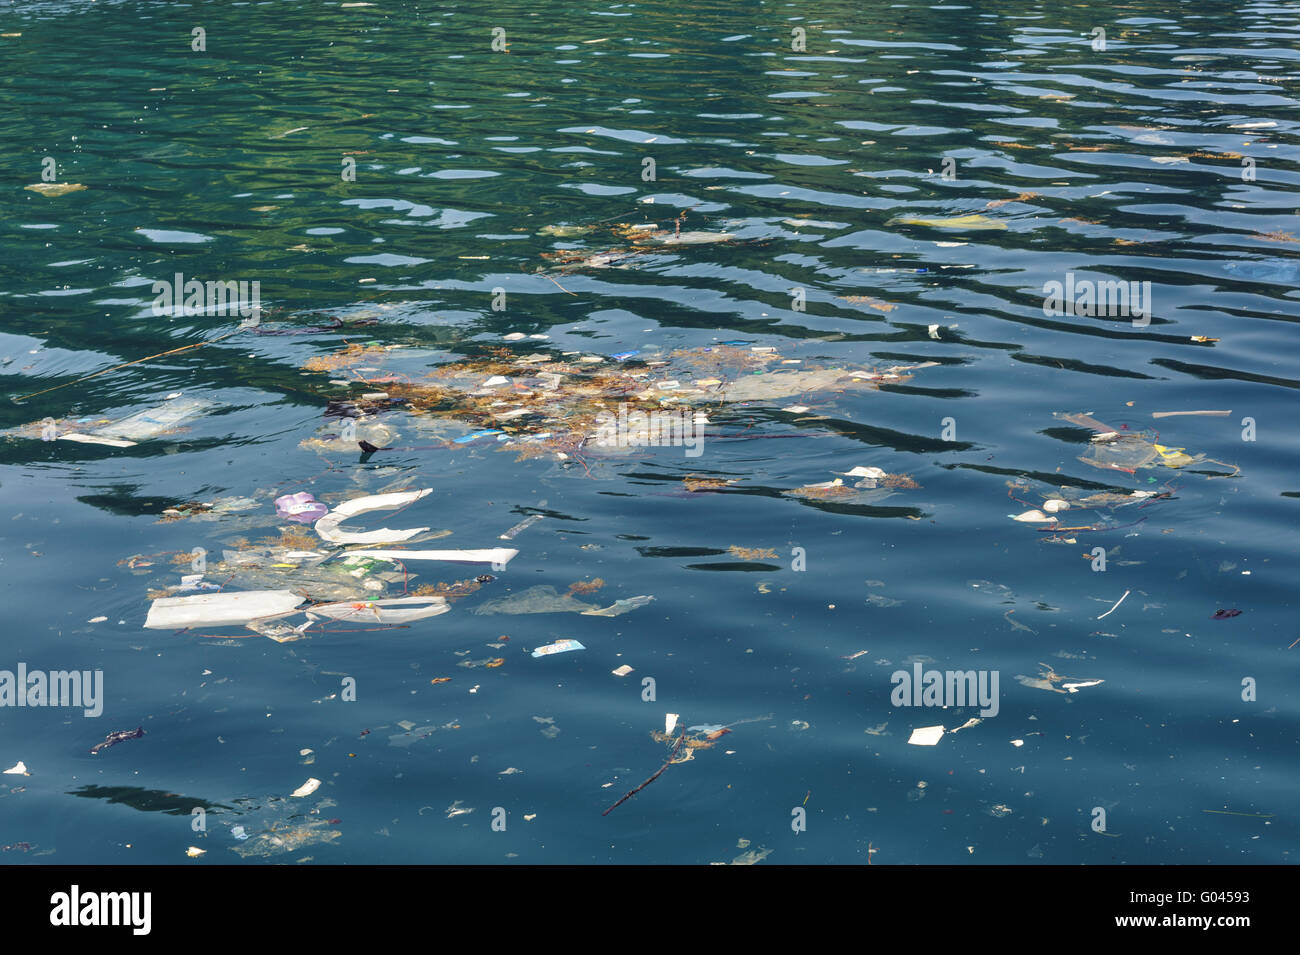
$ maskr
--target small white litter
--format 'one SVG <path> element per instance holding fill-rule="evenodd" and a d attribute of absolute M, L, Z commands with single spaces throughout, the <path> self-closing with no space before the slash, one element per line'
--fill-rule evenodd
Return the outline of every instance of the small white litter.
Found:
<path fill-rule="evenodd" d="M 945 732 L 945 727 L 941 725 L 913 729 L 908 741 L 909 745 L 918 745 L 931 746 L 936 745 Z"/>
<path fill-rule="evenodd" d="M 1050 522 L 1056 519 L 1043 514 L 1040 510 L 1031 510 L 1018 515 L 1009 515 L 1014 520 L 1020 522 Z"/>
<path fill-rule="evenodd" d="M 665 718 L 665 735 L 670 736 L 672 735 L 677 725 L 680 714 L 668 713 Z"/>
<path fill-rule="evenodd" d="M 1075 693 L 1079 689 L 1098 685 L 1104 682 L 1103 680 L 1095 680 L 1091 681 L 1074 683 L 1063 683 L 1061 687 L 1070 693 Z"/>
<path fill-rule="evenodd" d="M 1048 499 L 1043 505 L 1043 510 L 1052 513 L 1067 510 L 1070 506 L 1068 502 L 1061 499 Z"/>
<path fill-rule="evenodd" d="M 30 775 L 23 761 L 19 761 L 15 766 L 3 771 L 4 774 L 19 775 Z"/>
<path fill-rule="evenodd" d="M 305 783 L 293 792 L 290 796 L 297 797 L 304 797 L 316 791 L 321 786 L 321 781 L 313 777 L 308 779 Z"/>

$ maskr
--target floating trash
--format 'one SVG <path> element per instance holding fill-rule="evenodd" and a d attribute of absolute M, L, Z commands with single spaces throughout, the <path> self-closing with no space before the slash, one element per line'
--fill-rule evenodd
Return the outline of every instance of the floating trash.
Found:
<path fill-rule="evenodd" d="M 274 502 L 277 515 L 298 523 L 310 524 L 325 516 L 329 510 L 328 506 L 316 500 L 314 496 L 306 491 L 277 498 Z"/>
<path fill-rule="evenodd" d="M 578 641 L 573 639 L 564 639 L 536 648 L 532 651 L 531 656 L 535 657 L 540 657 L 578 650 L 586 650 L 585 646 Z"/>

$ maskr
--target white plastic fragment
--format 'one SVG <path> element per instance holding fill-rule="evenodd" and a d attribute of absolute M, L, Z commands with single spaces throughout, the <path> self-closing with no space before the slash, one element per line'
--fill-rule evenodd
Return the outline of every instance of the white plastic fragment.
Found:
<path fill-rule="evenodd" d="M 1016 748 L 1024 746 L 1024 741 L 1021 739 L 1016 739 L 1009 742 Z"/>
<path fill-rule="evenodd" d="M 1049 499 L 1043 503 L 1043 510 L 1052 513 L 1067 510 L 1070 506 L 1068 502 L 1062 499 Z"/>
<path fill-rule="evenodd" d="M 1011 516 L 1013 520 L 1020 522 L 1050 522 L 1056 519 L 1047 516 L 1040 511 L 1035 509 L 1016 515 Z"/>
<path fill-rule="evenodd" d="M 1131 592 L 1132 591 L 1126 590 L 1119 600 L 1114 605 L 1110 610 L 1103 614 L 1098 616 L 1096 619 L 1102 619 L 1114 612 L 1124 601 Z"/>
<path fill-rule="evenodd" d="M 397 508 L 417 501 L 432 493 L 433 488 L 416 491 L 364 496 L 348 501 L 336 507 L 315 523 L 314 528 L 322 539 L 339 544 L 361 543 L 367 544 L 405 541 L 428 529 L 424 527 L 401 530 L 382 528 L 371 532 L 357 533 L 342 531 L 338 529 L 340 523 L 350 517 L 371 511 Z"/>
<path fill-rule="evenodd" d="M 679 718 L 679 714 L 671 713 L 667 713 L 665 719 L 665 735 L 670 736 L 672 735 L 677 725 Z"/>
<path fill-rule="evenodd" d="M 878 479 L 882 479 L 887 476 L 887 472 L 877 467 L 870 467 L 858 466 L 853 468 L 850 472 L 846 472 L 846 476 L 859 477 L 865 477 Z"/>
<path fill-rule="evenodd" d="M 470 550 L 357 550 L 348 552 L 348 556 L 360 556 L 402 560 L 425 560 L 468 563 L 489 563 L 503 567 L 519 552 L 515 549 L 503 548 Z"/>
<path fill-rule="evenodd" d="M 310 612 L 341 621 L 362 621 L 389 624 L 405 623 L 443 614 L 449 611 L 450 607 L 445 597 L 437 596 L 410 596 L 375 600 L 343 601 L 313 606 Z"/>
<path fill-rule="evenodd" d="M 58 439 L 82 443 L 103 445 L 120 448 L 133 447 L 138 442 L 114 439 L 92 434 L 67 433 L 58 435 Z"/>
<path fill-rule="evenodd" d="M 945 732 L 945 727 L 941 725 L 913 729 L 908 742 L 911 745 L 920 745 L 931 746 L 936 745 Z"/>
<path fill-rule="evenodd" d="M 4 771 L 4 774 L 19 775 L 30 775 L 24 762 L 20 760 L 15 766 Z"/>
<path fill-rule="evenodd" d="M 621 677 L 630 674 L 635 669 L 625 664 L 611 671 L 612 674 Z"/>
<path fill-rule="evenodd" d="M 176 629 L 244 624 L 255 619 L 290 615 L 302 601 L 302 597 L 288 590 L 265 590 L 203 594 L 191 596 L 159 598 L 151 604 L 144 627 L 148 629 Z"/>
<path fill-rule="evenodd" d="M 197 858 L 205 854 L 206 850 L 193 846 L 189 846 L 186 851 L 186 855 L 191 858 Z"/>
<path fill-rule="evenodd" d="M 313 777 L 308 779 L 305 783 L 293 792 L 290 796 L 297 797 L 304 797 L 316 791 L 321 784 L 320 780 Z"/>
<path fill-rule="evenodd" d="M 577 650 L 586 650 L 585 646 L 575 639 L 562 639 L 552 643 L 537 647 L 532 651 L 531 656 L 535 658 Z"/>
<path fill-rule="evenodd" d="M 1095 680 L 1091 681 L 1074 683 L 1063 683 L 1062 688 L 1071 693 L 1075 693 L 1079 689 L 1098 685 L 1104 682 L 1103 680 Z"/>

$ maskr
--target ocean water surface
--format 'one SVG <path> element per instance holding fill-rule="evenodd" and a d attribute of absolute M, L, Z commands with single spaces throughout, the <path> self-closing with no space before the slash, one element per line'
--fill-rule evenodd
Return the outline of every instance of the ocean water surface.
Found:
<path fill-rule="evenodd" d="M 286 863 L 1284 864 L 1294 861 L 1300 659 L 1295 622 L 1300 185 L 1300 10 L 1295 3 L 1049 4 L 673 3 L 173 3 L 124 0 L 0 5 L 0 130 L 7 184 L 0 200 L 0 595 L 0 671 L 99 671 L 103 708 L 0 705 L 0 858 L 9 863 L 179 863 Z M 509 563 L 367 565 L 327 586 L 344 603 L 427 590 L 451 595 L 449 612 L 394 627 L 358 614 L 280 643 L 233 624 L 185 631 L 144 628 L 151 604 L 197 572 L 223 593 L 283 587 L 325 600 L 305 567 L 227 573 L 226 552 L 334 551 L 308 524 L 277 516 L 276 499 L 303 492 L 331 507 L 364 495 L 426 489 L 421 501 L 353 518 L 346 529 L 429 528 L 407 547 L 518 550 Z M 997 706 L 896 706 L 893 675 L 921 668 L 997 678 Z M 591 430 L 620 403 L 700 431 L 696 446 L 601 447 Z M 256 319 L 154 288 L 188 280 L 258 284 Z M 130 447 L 62 439 L 145 410 Z M 552 587 L 550 613 L 482 613 L 539 593 Z M 451 366 L 469 383 L 431 398 L 426 385 Z M 585 648 L 533 657 L 532 649 L 569 638 Z M 944 727 L 934 746 L 908 744 L 915 728 Z M 138 726 L 145 735 L 89 750 Z"/>

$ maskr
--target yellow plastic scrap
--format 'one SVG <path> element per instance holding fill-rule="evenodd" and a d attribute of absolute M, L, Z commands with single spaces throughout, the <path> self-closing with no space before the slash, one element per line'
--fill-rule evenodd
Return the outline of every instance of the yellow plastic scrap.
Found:
<path fill-rule="evenodd" d="M 1158 444 L 1153 444 L 1154 449 L 1159 453 L 1165 465 L 1172 468 L 1180 468 L 1194 462 L 1194 458 L 1184 453 L 1185 448 L 1167 448 Z"/>

